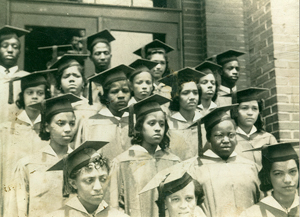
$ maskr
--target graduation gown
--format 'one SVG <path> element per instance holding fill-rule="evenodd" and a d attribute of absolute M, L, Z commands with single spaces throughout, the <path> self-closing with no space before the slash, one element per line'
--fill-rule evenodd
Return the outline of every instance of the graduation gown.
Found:
<path fill-rule="evenodd" d="M 190 128 L 188 128 L 190 125 L 180 113 L 181 112 L 173 112 L 171 111 L 167 116 L 168 125 L 169 125 L 168 135 L 170 139 L 170 151 L 180 158 L 180 159 L 184 160 L 197 156 L 198 152 L 198 133 L 197 126 Z M 200 119 L 202 117 L 200 113 L 196 111 L 195 110 L 195 114 L 193 122 Z"/>
<path fill-rule="evenodd" d="M 46 217 L 129 217 L 129 216 L 121 212 L 116 209 L 112 208 L 103 200 L 102 201 L 99 205 L 97 209 L 93 214 L 89 214 L 86 210 L 85 208 L 79 200 L 78 197 L 73 197 L 67 202 L 66 202 L 65 206 L 64 206 L 58 210 L 51 213 L 45 216 Z"/>
<path fill-rule="evenodd" d="M 204 204 L 208 211 L 207 216 L 216 217 L 234 217 L 239 216 L 240 213 L 259 201 L 260 197 L 259 185 L 259 181 L 257 176 L 258 172 L 256 165 L 252 162 L 239 156 L 234 151 L 227 161 L 222 159 L 210 150 L 207 150 L 200 159 L 197 157 L 186 161 L 185 163 L 190 163 L 191 165 L 189 172 L 193 178 L 197 180 L 203 187 L 205 197 Z"/>
<path fill-rule="evenodd" d="M 252 206 L 245 211 L 239 216 L 242 217 L 299 217 L 299 196 L 295 193 L 295 198 L 293 203 L 291 207 L 287 210 L 282 207 L 275 199 L 273 196 L 268 196 L 264 198 L 258 203 Z"/>
<path fill-rule="evenodd" d="M 243 151 L 261 147 L 264 145 L 268 145 L 277 144 L 277 140 L 276 139 L 273 135 L 269 133 L 264 131 L 258 132 L 255 126 L 253 126 L 252 130 L 251 130 L 249 135 L 246 134 L 242 129 L 238 127 L 236 131 L 237 145 L 235 149 L 237 153 L 237 154 L 254 162 L 259 165 L 259 171 L 262 167 L 261 162 L 261 152 L 257 151 L 251 152 L 243 152 Z"/>
<path fill-rule="evenodd" d="M 60 160 L 49 144 L 48 146 L 32 155 L 21 159 L 17 164 L 16 168 L 13 172 L 13 180 L 14 186 L 10 193 L 9 205 L 6 210 L 7 212 L 5 216 L 10 217 L 21 217 L 25 216 L 34 217 L 39 217 L 58 209 L 64 205 L 64 199 L 62 195 L 63 171 L 55 171 L 45 172 L 48 169 Z M 69 147 L 68 154 L 72 151 Z"/>
<path fill-rule="evenodd" d="M 126 111 L 121 118 L 114 116 L 106 106 L 103 106 L 101 110 L 95 115 L 90 117 L 88 120 L 84 121 L 80 124 L 78 129 L 78 133 L 81 138 L 76 140 L 76 148 L 81 145 L 84 141 L 88 140 L 101 141 L 107 141 L 110 143 L 101 149 L 104 156 L 111 160 L 126 150 L 131 147 L 131 140 L 128 136 L 128 117 L 129 115 Z"/>
<path fill-rule="evenodd" d="M 217 104 L 215 104 L 212 100 L 211 103 L 207 111 L 204 111 L 204 109 L 202 104 L 199 104 L 197 107 L 197 111 L 200 112 L 201 115 L 204 116 L 213 110 L 218 107 Z"/>
<path fill-rule="evenodd" d="M 180 159 L 176 156 L 166 151 L 157 150 L 153 157 L 141 145 L 133 145 L 131 148 L 115 158 L 112 163 L 110 178 L 110 186 L 109 190 L 110 196 L 110 205 L 113 207 L 118 208 L 120 204 L 124 203 L 125 211 L 130 217 L 147 217 L 145 216 L 153 217 L 158 216 L 158 209 L 155 201 L 157 198 L 157 193 L 156 189 L 144 193 L 140 195 L 138 194 L 154 176 L 158 172 L 180 162 Z"/>
<path fill-rule="evenodd" d="M 222 85 L 220 85 L 218 91 L 218 96 L 215 102 L 216 102 L 216 103 L 218 107 L 230 105 L 232 104 L 232 97 L 227 97 L 223 95 L 226 95 L 232 93 L 230 92 L 230 88 L 226 87 Z M 237 88 L 235 85 L 232 89 L 232 91 L 236 91 L 237 89 Z"/>

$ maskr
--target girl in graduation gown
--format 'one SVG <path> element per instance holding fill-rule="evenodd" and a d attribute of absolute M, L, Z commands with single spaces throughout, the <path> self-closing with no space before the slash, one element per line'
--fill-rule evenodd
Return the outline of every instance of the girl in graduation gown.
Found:
<path fill-rule="evenodd" d="M 83 142 L 87 140 L 103 141 L 107 141 L 110 143 L 101 150 L 105 156 L 107 156 L 110 160 L 122 153 L 130 147 L 130 139 L 128 136 L 128 112 L 121 111 L 119 110 L 126 107 L 130 98 L 130 90 L 126 75 L 134 70 L 133 68 L 123 65 L 119 65 L 94 76 L 88 80 L 99 83 L 102 85 L 104 91 L 100 98 L 102 105 L 101 110 L 96 114 L 92 116 L 80 125 L 79 130 L 80 139 L 76 139 L 76 148 L 80 145 L 79 141 Z"/>
<path fill-rule="evenodd" d="M 189 128 L 190 125 L 201 118 L 201 114 L 197 110 L 197 106 L 199 103 L 199 94 L 197 84 L 200 78 L 206 74 L 199 71 L 195 70 L 191 68 L 185 68 L 177 72 L 177 80 L 174 78 L 173 80 L 175 81 L 172 90 L 172 101 L 169 107 L 170 111 L 167 117 L 169 127 L 170 127 L 169 133 L 170 139 L 172 145 L 171 150 L 174 154 L 178 156 L 183 160 L 196 156 L 198 148 L 197 138 L 198 134 L 197 127 Z M 174 73 L 172 77 L 176 77 Z"/>
<path fill-rule="evenodd" d="M 240 155 L 255 162 L 261 167 L 261 155 L 256 152 L 243 152 L 247 150 L 254 148 L 259 148 L 266 144 L 271 145 L 277 143 L 276 138 L 271 134 L 267 132 L 263 129 L 263 123 L 261 115 L 262 110 L 263 110 L 261 98 L 262 98 L 262 93 L 267 91 L 267 89 L 261 88 L 246 88 L 248 89 L 241 90 L 237 92 L 237 102 L 240 103 L 237 112 L 235 119 L 237 126 L 236 134 L 238 144 L 235 151 Z"/>
<path fill-rule="evenodd" d="M 128 105 L 130 105 L 139 101 L 151 95 L 154 89 L 153 83 L 154 79 L 150 71 L 150 70 L 154 67 L 159 63 L 157 63 L 143 59 L 137 59 L 137 60 L 130 64 L 129 66 L 135 69 L 133 72 L 128 74 L 128 79 L 130 83 L 130 87 L 132 94 L 131 93 L 132 96 L 128 103 Z"/>
<path fill-rule="evenodd" d="M 158 211 L 154 201 L 154 192 L 152 191 L 139 196 L 139 193 L 142 189 L 153 177 L 156 173 L 179 162 L 180 158 L 168 152 L 169 143 L 169 139 L 167 135 L 168 128 L 165 115 L 160 106 L 160 105 L 169 101 L 167 98 L 155 94 L 129 107 L 130 115 L 133 115 L 132 109 L 136 115 L 136 125 L 135 123 L 132 142 L 132 146 L 126 151 L 115 158 L 112 162 L 112 167 L 110 176 L 110 202 L 111 206 L 125 209 L 125 213 L 132 217 L 142 217 L 146 216 L 153 217 L 158 216 Z"/>
<path fill-rule="evenodd" d="M 40 109 L 42 112 L 42 119 L 40 136 L 42 140 L 49 141 L 49 145 L 34 153 L 19 160 L 12 176 L 13 178 L 13 186 L 10 192 L 9 206 L 6 210 L 7 212 L 5 216 L 13 217 L 16 216 L 20 217 L 21 216 L 42 216 L 62 206 L 64 200 L 63 199 L 61 190 L 62 188 L 62 182 L 57 180 L 62 180 L 62 172 L 60 171 L 46 172 L 46 170 L 60 159 L 66 154 L 71 152 L 72 150 L 69 146 L 70 143 L 77 131 L 76 118 L 71 104 L 81 99 L 71 94 L 67 94 L 61 96 L 52 98 L 45 101 L 45 102 L 32 105 L 35 109 Z"/>
<path fill-rule="evenodd" d="M 232 108 L 236 108 L 237 104 L 235 105 L 217 108 L 202 118 L 201 121 L 205 126 L 207 139 L 211 144 L 211 149 L 208 150 L 196 157 L 188 160 L 184 163 L 190 164 L 189 170 L 189 174 L 201 184 L 204 190 L 205 197 L 204 202 L 205 206 L 208 210 L 207 215 L 213 217 L 235 217 L 240 215 L 242 211 L 243 211 L 259 201 L 261 195 L 259 189 L 259 181 L 257 176 L 258 172 L 257 165 L 253 162 L 240 156 L 234 151 L 236 143 L 235 123 L 226 112 Z"/>
<path fill-rule="evenodd" d="M 259 152 L 262 148 L 262 168 L 258 175 L 261 182 L 260 189 L 263 191 L 267 191 L 272 190 L 272 194 L 264 198 L 258 203 L 252 206 L 242 213 L 240 217 L 299 217 L 299 198 L 298 194 L 299 184 L 299 158 L 292 146 L 299 146 L 299 141 L 294 143 L 284 143 L 272 145 L 254 149 L 253 151 Z"/>

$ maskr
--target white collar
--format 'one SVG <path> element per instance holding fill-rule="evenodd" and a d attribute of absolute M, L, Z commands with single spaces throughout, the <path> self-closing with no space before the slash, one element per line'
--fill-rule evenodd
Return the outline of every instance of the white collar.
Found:
<path fill-rule="evenodd" d="M 145 148 L 140 145 L 133 145 L 127 150 L 131 150 L 138 151 L 148 153 L 148 152 Z M 160 150 L 161 150 L 160 146 L 157 146 L 157 148 L 155 152 L 159 151 Z"/>
<path fill-rule="evenodd" d="M 57 157 L 57 155 L 50 145 L 50 142 L 49 145 L 42 149 L 42 152 L 47 154 L 50 155 Z M 67 153 L 69 154 L 74 150 L 68 146 L 68 148 Z"/>
<path fill-rule="evenodd" d="M 287 209 L 283 208 L 273 196 L 268 196 L 262 199 L 261 202 L 265 204 L 275 208 L 284 212 L 288 214 L 292 208 L 299 206 L 299 199 L 297 195 L 297 194 L 296 192 L 294 200 L 290 208 Z"/>
<path fill-rule="evenodd" d="M 175 119 L 183 122 L 187 122 L 185 118 L 182 116 L 180 112 L 176 112 L 170 116 Z M 194 114 L 193 122 L 194 122 L 200 119 L 202 116 L 200 113 L 195 111 L 195 116 Z"/>
<path fill-rule="evenodd" d="M 133 104 L 137 103 L 136 99 L 133 97 L 132 96 L 128 103 L 128 107 L 129 106 Z"/>
<path fill-rule="evenodd" d="M 72 208 L 87 214 L 90 215 L 82 204 L 79 200 L 78 197 L 74 197 L 70 199 L 66 204 L 68 206 Z M 108 207 L 108 204 L 103 200 L 102 200 L 97 209 L 92 215 L 95 216 L 102 211 Z"/>
<path fill-rule="evenodd" d="M 236 132 L 238 133 L 246 136 L 249 137 L 256 132 L 257 132 L 257 128 L 253 125 L 253 126 L 249 134 L 245 133 L 240 127 L 237 127 Z"/>
<path fill-rule="evenodd" d="M 18 119 L 22 121 L 31 125 L 31 126 L 35 126 L 34 125 L 41 122 L 41 115 L 39 114 L 35 121 L 32 123 L 25 110 L 24 110 L 17 116 L 17 120 Z"/>
<path fill-rule="evenodd" d="M 220 157 L 211 150 L 209 149 L 202 154 L 205 156 L 209 156 L 207 157 L 222 159 L 221 157 Z M 229 158 L 237 156 L 237 154 L 234 150 L 229 157 Z"/>
<path fill-rule="evenodd" d="M 102 107 L 102 108 L 98 113 L 104 116 L 111 117 L 113 117 L 117 119 L 118 120 L 120 120 L 122 118 L 130 116 L 129 115 L 129 113 L 128 112 L 124 112 L 123 114 L 121 118 L 120 117 L 114 116 L 109 109 L 105 106 Z"/>
<path fill-rule="evenodd" d="M 231 92 L 230 93 L 230 88 L 226 87 L 222 85 L 219 86 L 219 90 L 220 90 L 226 93 L 230 94 Z M 237 89 L 237 88 L 235 85 L 232 89 L 232 91 L 236 91 Z"/>
<path fill-rule="evenodd" d="M 15 74 L 18 70 L 18 66 L 16 66 L 18 65 L 14 66 L 10 68 L 9 69 L 9 75 L 8 73 L 9 77 L 10 77 Z M 5 75 L 6 74 L 5 70 L 6 72 L 6 68 L 4 66 L 0 65 L 0 72 Z"/>
<path fill-rule="evenodd" d="M 217 107 L 217 103 L 216 105 L 212 100 L 211 103 L 208 109 L 208 111 L 209 111 Z M 201 104 L 197 106 L 200 110 L 204 110 L 203 105 Z"/>

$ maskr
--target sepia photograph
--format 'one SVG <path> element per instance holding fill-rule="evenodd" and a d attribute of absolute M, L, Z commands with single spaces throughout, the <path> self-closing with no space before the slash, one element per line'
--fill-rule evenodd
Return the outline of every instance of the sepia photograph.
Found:
<path fill-rule="evenodd" d="M 0 216 L 7 217 L 283 217 L 299 217 L 299 0 L 51 0 L 0 0 L 0 187 Z"/>

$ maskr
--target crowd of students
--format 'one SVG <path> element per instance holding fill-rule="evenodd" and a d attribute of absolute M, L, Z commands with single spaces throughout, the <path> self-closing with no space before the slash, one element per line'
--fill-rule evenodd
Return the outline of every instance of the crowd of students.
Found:
<path fill-rule="evenodd" d="M 121 64 L 110 69 L 111 51 L 110 42 L 115 39 L 107 29 L 86 37 L 88 54 L 83 54 L 80 50 L 72 49 L 59 56 L 54 55 L 43 71 L 27 72 L 20 70 L 17 65 L 21 46 L 19 37 L 30 33 L 26 30 L 10 26 L 0 28 L 0 67 L 1 97 L 1 177 L 2 215 L 7 217 L 22 216 L 99 216 L 165 217 L 188 216 L 192 217 L 253 216 L 299 216 L 298 182 L 299 160 L 294 148 L 300 143 L 278 143 L 273 135 L 264 130 L 262 117 L 263 95 L 268 89 L 253 87 L 237 91 L 236 85 L 240 70 L 238 57 L 245 53 L 229 50 L 211 57 L 194 67 L 187 67 L 173 72 L 168 64 L 168 53 L 173 51 L 172 47 L 156 39 L 133 53 L 141 57 L 129 65 Z M 95 74 L 86 78 L 84 62 L 88 57 L 95 65 Z M 66 46 L 54 46 L 52 51 L 56 51 Z M 219 85 L 217 76 L 222 77 Z"/>

